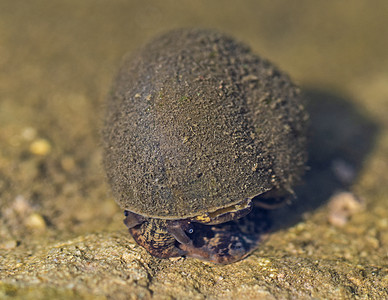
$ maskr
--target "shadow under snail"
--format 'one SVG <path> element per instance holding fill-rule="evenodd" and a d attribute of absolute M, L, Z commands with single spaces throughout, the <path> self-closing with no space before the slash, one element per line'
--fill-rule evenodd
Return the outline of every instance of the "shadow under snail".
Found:
<path fill-rule="evenodd" d="M 103 162 L 114 197 L 125 212 L 125 223 L 136 242 L 156 257 L 165 258 L 179 256 L 190 256 L 217 263 L 226 264 L 242 259 L 255 249 L 262 236 L 268 229 L 267 208 L 283 202 L 293 195 L 293 187 L 299 180 L 305 169 L 306 153 L 306 123 L 308 118 L 299 95 L 299 90 L 284 73 L 280 72 L 273 64 L 253 54 L 248 47 L 217 31 L 200 29 L 181 29 L 172 31 L 158 37 L 124 60 L 107 101 L 107 110 L 103 132 Z"/>

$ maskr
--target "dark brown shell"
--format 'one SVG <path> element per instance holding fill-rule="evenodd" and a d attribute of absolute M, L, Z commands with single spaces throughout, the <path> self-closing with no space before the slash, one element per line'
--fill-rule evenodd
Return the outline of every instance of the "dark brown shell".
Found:
<path fill-rule="evenodd" d="M 149 217 L 172 219 L 191 217 L 228 206 L 275 188 L 290 190 L 303 172 L 305 160 L 305 125 L 307 117 L 299 98 L 299 92 L 286 75 L 277 70 L 272 64 L 251 53 L 247 47 L 216 31 L 192 29 L 172 31 L 153 40 L 134 55 L 124 61 L 109 97 L 104 134 L 104 165 L 115 197 L 121 208 Z"/>

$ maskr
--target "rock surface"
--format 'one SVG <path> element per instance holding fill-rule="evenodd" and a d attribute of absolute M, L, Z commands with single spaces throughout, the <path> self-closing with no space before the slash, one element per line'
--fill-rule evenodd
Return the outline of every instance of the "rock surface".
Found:
<path fill-rule="evenodd" d="M 334 299 L 361 298 L 382 299 L 388 296 L 388 170 L 388 89 L 386 83 L 388 79 L 388 40 L 381 37 L 388 36 L 386 16 L 388 6 L 385 1 L 377 1 L 373 7 L 363 0 L 353 1 L 351 9 L 345 2 L 331 1 L 319 3 L 301 0 L 299 6 L 287 7 L 286 1 L 264 2 L 250 1 L 210 2 L 183 1 L 179 6 L 172 2 L 75 1 L 55 2 L 44 0 L 22 3 L 5 0 L 0 5 L 0 299 L 108 299 L 188 299 L 231 299 L 244 297 L 254 299 L 315 298 Z M 298 198 L 292 204 L 272 212 L 275 227 L 261 247 L 243 261 L 224 266 L 218 266 L 193 259 L 160 260 L 152 257 L 134 243 L 122 224 L 123 216 L 109 193 L 101 166 L 100 130 L 105 98 L 122 56 L 161 31 L 173 28 L 199 25 L 221 29 L 249 44 L 255 52 L 275 62 L 303 87 L 306 94 L 311 120 L 309 172 L 297 192 Z M 339 191 L 351 192 L 364 201 L 362 208 L 349 215 L 343 225 L 335 226 L 328 221 L 331 211 L 326 202 Z"/>

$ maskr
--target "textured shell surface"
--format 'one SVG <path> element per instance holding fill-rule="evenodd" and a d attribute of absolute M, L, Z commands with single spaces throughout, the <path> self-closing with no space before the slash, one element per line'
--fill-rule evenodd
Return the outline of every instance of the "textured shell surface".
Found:
<path fill-rule="evenodd" d="M 125 58 L 107 101 L 107 111 L 103 133 L 104 164 L 113 193 L 121 208 L 144 216 L 165 219 L 178 219 L 196 216 L 230 206 L 273 189 L 290 191 L 303 172 L 306 158 L 305 147 L 305 128 L 307 117 L 300 99 L 298 88 L 293 85 L 288 77 L 267 61 L 253 54 L 248 47 L 217 31 L 197 29 L 182 29 L 170 32 L 156 38 L 135 53 Z"/>

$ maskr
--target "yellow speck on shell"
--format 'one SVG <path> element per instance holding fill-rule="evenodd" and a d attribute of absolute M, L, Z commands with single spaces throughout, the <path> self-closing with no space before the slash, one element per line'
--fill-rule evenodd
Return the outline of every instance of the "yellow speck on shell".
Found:
<path fill-rule="evenodd" d="M 198 216 L 194 218 L 197 221 L 204 223 L 210 222 L 211 218 L 207 215 L 209 214 L 204 214 L 199 216 Z"/>

